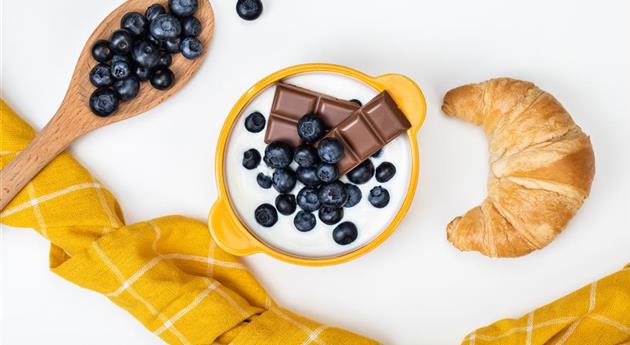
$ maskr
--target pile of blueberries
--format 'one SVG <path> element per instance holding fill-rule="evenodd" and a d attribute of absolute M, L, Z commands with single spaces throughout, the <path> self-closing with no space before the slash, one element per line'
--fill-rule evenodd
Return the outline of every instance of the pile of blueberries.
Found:
<path fill-rule="evenodd" d="M 117 110 L 120 101 L 127 101 L 137 96 L 141 81 L 149 81 L 154 88 L 161 90 L 169 89 L 175 81 L 175 76 L 169 68 L 172 62 L 171 54 L 181 53 L 185 58 L 193 60 L 203 53 L 202 43 L 196 38 L 202 31 L 201 22 L 194 15 L 199 6 L 197 0 L 168 0 L 169 14 L 165 7 L 159 4 L 154 4 L 148 7 L 144 15 L 137 12 L 126 13 L 121 20 L 120 29 L 113 32 L 109 40 L 98 40 L 92 47 L 92 56 L 98 63 L 91 71 L 89 75 L 90 82 L 97 88 L 92 94 L 89 101 L 92 112 L 99 116 L 109 116 Z"/>
<path fill-rule="evenodd" d="M 243 153 L 242 165 L 249 170 L 257 168 L 261 161 L 274 170 L 272 177 L 259 173 L 257 177 L 257 184 L 264 189 L 274 188 L 280 194 L 276 197 L 275 206 L 267 203 L 258 206 L 255 211 L 255 220 L 264 227 L 272 227 L 278 220 L 278 212 L 284 215 L 292 215 L 300 207 L 294 218 L 294 225 L 297 230 L 304 232 L 312 230 L 316 224 L 316 218 L 313 213 L 317 210 L 320 221 L 328 225 L 338 224 L 344 218 L 344 208 L 350 208 L 358 204 L 362 198 L 362 192 L 356 185 L 367 183 L 374 175 L 380 184 L 389 181 L 396 173 L 396 167 L 390 162 L 383 162 L 376 169 L 369 158 L 345 175 L 351 183 L 343 183 L 338 175 L 337 163 L 344 157 L 344 146 L 339 140 L 325 137 L 327 130 L 321 118 L 314 114 L 307 114 L 301 118 L 297 125 L 298 133 L 303 143 L 294 149 L 284 142 L 273 142 L 267 146 L 263 156 L 255 149 L 249 149 Z M 352 243 L 358 236 L 357 227 L 351 222 L 342 222 L 333 231 L 333 238 L 340 246 Z M 370 192 L 368 200 L 374 207 L 383 208 L 389 203 L 390 197 L 389 192 L 381 186 L 376 186 Z M 262 131 L 266 123 L 265 117 L 259 112 L 252 112 L 245 120 L 245 126 L 248 131 L 255 133 Z M 295 196 L 292 192 L 298 180 L 305 186 Z M 297 164 L 297 169 L 293 170 L 290 166 L 294 160 Z M 372 156 L 377 157 L 383 154 L 381 150 Z"/>

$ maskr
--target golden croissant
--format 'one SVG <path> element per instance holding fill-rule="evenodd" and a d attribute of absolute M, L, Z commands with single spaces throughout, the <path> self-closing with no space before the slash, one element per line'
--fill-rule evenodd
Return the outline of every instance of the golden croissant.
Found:
<path fill-rule="evenodd" d="M 476 84 L 465 85 L 451 90 L 445 95 L 442 110 L 447 114 L 481 126 L 489 140 L 489 160 L 488 195 L 481 205 L 471 209 L 463 216 L 455 218 L 447 227 L 447 239 L 460 250 L 476 251 L 491 257 L 518 257 L 544 247 L 560 233 L 581 206 L 589 193 L 595 170 L 592 146 L 589 138 L 573 121 L 569 114 L 553 96 L 529 82 L 505 78 L 499 78 Z"/>

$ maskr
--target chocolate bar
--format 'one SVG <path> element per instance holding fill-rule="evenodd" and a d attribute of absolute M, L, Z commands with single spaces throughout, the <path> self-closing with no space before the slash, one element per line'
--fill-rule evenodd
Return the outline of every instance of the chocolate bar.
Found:
<path fill-rule="evenodd" d="M 383 91 L 362 107 L 354 112 L 347 118 L 340 123 L 327 134 L 325 138 L 334 138 L 340 140 L 344 146 L 344 157 L 337 164 L 339 175 L 343 175 L 358 165 L 388 143 L 411 127 L 410 123 L 387 92 Z"/>
<path fill-rule="evenodd" d="M 273 102 L 268 121 L 268 125 L 265 135 L 265 142 L 268 144 L 275 141 L 283 141 L 295 147 L 300 144 L 301 140 L 297 132 L 297 122 L 305 115 L 311 113 L 318 114 L 328 128 L 333 128 L 350 116 L 353 112 L 359 108 L 358 104 L 353 102 L 339 99 L 313 91 L 281 82 L 277 82 L 276 88 Z"/>

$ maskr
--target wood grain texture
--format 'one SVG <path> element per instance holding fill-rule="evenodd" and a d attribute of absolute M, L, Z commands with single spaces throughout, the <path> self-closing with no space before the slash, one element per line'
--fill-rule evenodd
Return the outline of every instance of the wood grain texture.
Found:
<path fill-rule="evenodd" d="M 188 82 L 204 60 L 214 31 L 214 17 L 211 5 L 207 0 L 199 0 L 199 8 L 195 15 L 202 22 L 203 29 L 198 38 L 204 45 L 204 53 L 196 60 L 188 60 L 180 54 L 173 55 L 171 69 L 175 76 L 175 83 L 170 89 L 162 91 L 153 88 L 148 81 L 141 83 L 138 96 L 127 102 L 121 102 L 116 113 L 108 117 L 100 117 L 93 114 L 89 107 L 89 97 L 96 88 L 89 82 L 89 72 L 98 62 L 91 57 L 91 48 L 94 42 L 100 39 L 109 39 L 112 32 L 119 28 L 122 16 L 126 13 L 134 11 L 144 13 L 147 7 L 157 2 L 167 6 L 167 1 L 145 0 L 129 0 L 117 8 L 105 18 L 88 39 L 80 55 L 66 94 L 59 108 L 54 116 L 28 147 L 0 172 L 0 210 L 2 210 L 25 185 L 54 158 L 65 149 L 77 138 L 95 129 L 139 115 L 161 103 L 179 90 Z"/>

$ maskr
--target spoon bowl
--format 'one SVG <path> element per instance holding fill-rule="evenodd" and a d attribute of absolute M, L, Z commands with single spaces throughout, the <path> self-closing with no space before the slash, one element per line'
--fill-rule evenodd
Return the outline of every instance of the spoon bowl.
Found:
<path fill-rule="evenodd" d="M 121 18 L 128 12 L 138 12 L 144 14 L 147 7 L 157 2 L 167 7 L 166 1 L 146 0 L 129 0 L 122 4 L 107 16 L 94 31 L 87 41 L 80 55 L 67 91 L 59 108 L 50 121 L 25 150 L 21 153 L 0 172 L 0 210 L 2 210 L 27 183 L 56 156 L 64 150 L 77 138 L 95 129 L 139 115 L 163 102 L 183 87 L 198 69 L 206 55 L 214 30 L 214 16 L 209 0 L 198 0 L 198 9 L 195 15 L 202 24 L 202 31 L 198 37 L 204 48 L 204 52 L 195 60 L 188 60 L 181 54 L 173 54 L 170 68 L 176 77 L 173 85 L 167 90 L 159 90 L 152 87 L 149 82 L 140 83 L 139 95 L 129 101 L 121 102 L 116 112 L 106 117 L 100 117 L 92 113 L 89 104 L 90 97 L 96 88 L 89 80 L 89 72 L 98 63 L 91 55 L 92 44 L 101 39 L 109 39 L 111 34 L 120 27 Z"/>

